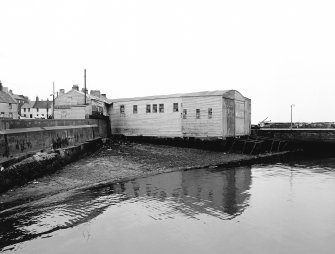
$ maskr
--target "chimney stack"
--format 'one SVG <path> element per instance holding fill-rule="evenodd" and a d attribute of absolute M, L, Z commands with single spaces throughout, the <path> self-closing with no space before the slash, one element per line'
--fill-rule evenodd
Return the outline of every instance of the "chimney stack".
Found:
<path fill-rule="evenodd" d="M 79 86 L 75 84 L 74 84 L 72 88 L 72 90 L 80 91 L 79 90 Z"/>
<path fill-rule="evenodd" d="M 64 93 L 65 95 L 65 89 L 60 89 L 59 92 L 59 96 L 63 95 Z"/>
<path fill-rule="evenodd" d="M 9 93 L 12 94 L 13 94 L 13 92 L 10 88 Z"/>
<path fill-rule="evenodd" d="M 39 101 L 39 97 L 37 95 L 36 98 L 36 102 Z"/>
<path fill-rule="evenodd" d="M 91 96 L 99 97 L 100 99 L 100 90 L 91 90 L 90 93 Z"/>
<path fill-rule="evenodd" d="M 81 90 L 84 94 L 85 92 L 85 88 L 82 88 Z M 86 88 L 86 93 L 87 95 L 88 91 Z"/>
<path fill-rule="evenodd" d="M 7 94 L 8 92 L 8 87 L 2 87 L 2 91 L 6 92 Z"/>
<path fill-rule="evenodd" d="M 101 94 L 101 98 L 107 99 L 106 94 Z"/>
<path fill-rule="evenodd" d="M 0 91 L 3 91 L 3 88 L 1 80 L 0 83 Z"/>

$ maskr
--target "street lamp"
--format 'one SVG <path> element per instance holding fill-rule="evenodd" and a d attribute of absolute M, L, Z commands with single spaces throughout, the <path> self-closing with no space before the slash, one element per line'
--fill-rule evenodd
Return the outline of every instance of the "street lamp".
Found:
<path fill-rule="evenodd" d="M 292 125 L 293 127 L 292 120 L 292 115 L 293 107 L 296 105 L 292 104 L 291 104 L 290 108 L 291 106 L 291 127 L 290 127 L 292 131 Z"/>

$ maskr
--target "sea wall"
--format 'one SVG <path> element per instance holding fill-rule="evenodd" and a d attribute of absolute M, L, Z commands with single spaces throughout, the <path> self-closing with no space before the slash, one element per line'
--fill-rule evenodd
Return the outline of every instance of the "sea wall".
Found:
<path fill-rule="evenodd" d="M 70 162 L 78 159 L 94 152 L 100 148 L 103 144 L 102 138 L 98 138 L 96 139 L 90 140 L 75 146 L 71 146 L 64 148 L 55 149 L 55 150 L 47 153 L 45 152 L 39 152 L 27 158 L 23 157 L 22 156 L 22 160 L 6 168 L 1 167 L 0 174 L 0 193 L 4 192 L 13 187 L 22 185 L 30 181 L 46 174 L 52 173 L 58 169 L 62 166 Z"/>
<path fill-rule="evenodd" d="M 9 119 L 7 120 L 0 120 L 0 163 L 1 163 L 14 157 L 43 150 L 47 150 L 76 145 L 83 142 L 97 138 L 106 138 L 110 132 L 110 129 L 108 119 L 80 119 L 76 120 L 72 119 L 21 119 L 19 120 Z"/>

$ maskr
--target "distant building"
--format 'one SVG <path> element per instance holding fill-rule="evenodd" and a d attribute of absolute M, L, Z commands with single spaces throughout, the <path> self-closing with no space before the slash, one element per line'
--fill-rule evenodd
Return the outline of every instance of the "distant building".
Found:
<path fill-rule="evenodd" d="M 52 102 L 48 101 L 39 100 L 38 96 L 37 98 L 36 96 L 36 101 L 33 101 L 23 104 L 21 108 L 21 115 L 23 118 L 42 119 L 48 119 L 52 114 Z"/>
<path fill-rule="evenodd" d="M 89 95 L 86 93 L 86 102 L 85 99 L 85 90 L 79 91 L 79 85 L 73 85 L 72 89 L 66 93 L 64 89 L 60 89 L 58 96 L 55 98 L 54 119 L 75 119 L 96 118 L 104 116 L 108 116 L 108 112 L 107 107 L 110 103 L 110 100 L 107 99 L 106 94 L 101 94 L 99 90 L 91 90 Z"/>
<path fill-rule="evenodd" d="M 35 103 L 35 101 L 32 101 L 24 103 L 21 107 L 21 111 L 20 112 L 21 114 L 21 118 L 33 118 L 33 107 Z"/>
<path fill-rule="evenodd" d="M 11 96 L 12 97 L 17 101 L 18 105 L 18 112 L 20 116 L 21 111 L 21 107 L 24 106 L 22 105 L 29 101 L 28 97 L 23 95 L 14 94 L 12 90 L 9 90 L 9 93 Z"/>
<path fill-rule="evenodd" d="M 16 100 L 8 93 L 8 88 L 2 86 L 1 80 L 0 82 L 0 118 L 7 118 L 18 119 L 18 104 Z"/>

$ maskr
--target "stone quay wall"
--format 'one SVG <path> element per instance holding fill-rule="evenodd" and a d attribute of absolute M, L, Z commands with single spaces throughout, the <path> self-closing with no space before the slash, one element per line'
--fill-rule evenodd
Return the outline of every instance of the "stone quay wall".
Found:
<path fill-rule="evenodd" d="M 48 150 L 77 145 L 88 140 L 99 138 L 107 138 L 110 131 L 110 127 L 109 120 L 103 119 L 50 119 L 8 119 L 4 120 L 0 120 L 0 164 L 15 157 L 43 150 Z"/>

